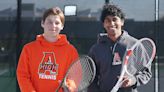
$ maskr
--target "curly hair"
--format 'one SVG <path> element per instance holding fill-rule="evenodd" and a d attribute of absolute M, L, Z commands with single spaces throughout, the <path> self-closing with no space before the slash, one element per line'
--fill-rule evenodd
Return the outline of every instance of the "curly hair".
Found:
<path fill-rule="evenodd" d="M 121 9 L 116 6 L 117 5 L 105 4 L 103 7 L 103 8 L 100 19 L 102 23 L 103 21 L 104 23 L 104 19 L 108 16 L 110 15 L 111 16 L 118 16 L 118 17 L 122 19 L 120 20 L 125 20 L 125 16 Z"/>

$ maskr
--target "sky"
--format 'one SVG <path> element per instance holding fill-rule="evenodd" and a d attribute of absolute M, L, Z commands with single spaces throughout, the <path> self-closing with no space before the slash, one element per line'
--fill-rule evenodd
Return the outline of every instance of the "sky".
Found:
<path fill-rule="evenodd" d="M 132 18 L 132 19 L 148 21 L 154 20 L 155 10 L 155 0 L 110 0 L 112 3 L 118 5 L 125 13 L 128 18 Z M 36 6 L 34 7 L 41 8 L 46 8 L 56 6 L 61 6 L 61 7 L 65 5 L 65 4 L 70 5 L 70 4 L 74 4 L 78 6 L 78 10 L 84 10 L 88 8 L 90 8 L 92 12 L 95 12 L 101 8 L 104 3 L 104 1 L 102 0 L 22 0 L 22 3 L 35 3 Z M 16 4 L 16 0 L 1 0 L 0 3 L 0 10 L 2 10 L 10 7 L 15 8 L 16 8 L 17 2 Z M 160 16 L 164 16 L 164 0 L 160 0 L 159 9 L 160 12 Z"/>

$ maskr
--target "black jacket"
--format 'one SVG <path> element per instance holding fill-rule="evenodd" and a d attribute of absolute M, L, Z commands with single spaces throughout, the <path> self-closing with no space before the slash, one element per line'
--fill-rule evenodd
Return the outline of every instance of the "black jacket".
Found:
<path fill-rule="evenodd" d="M 118 78 L 116 77 L 120 75 L 120 74 L 122 62 L 123 57 L 126 49 L 131 47 L 131 46 L 138 40 L 133 37 L 129 35 L 126 31 L 123 31 L 123 33 L 121 37 L 115 42 L 112 42 L 107 36 L 107 34 L 101 34 L 98 36 L 98 40 L 91 48 L 89 52 L 89 56 L 95 61 L 97 70 L 96 73 L 96 77 L 93 82 L 88 89 L 88 92 L 110 92 L 110 91 L 116 83 Z M 136 81 L 134 85 L 130 87 L 126 88 L 121 88 L 120 87 L 119 92 L 137 92 L 137 91 L 136 87 L 142 84 L 146 84 L 150 79 L 152 76 L 151 70 L 151 66 L 147 68 L 146 68 L 139 74 L 135 76 Z M 115 54 L 116 54 L 119 53 L 119 57 L 114 58 Z M 117 58 L 118 58 L 120 59 L 117 60 Z"/>

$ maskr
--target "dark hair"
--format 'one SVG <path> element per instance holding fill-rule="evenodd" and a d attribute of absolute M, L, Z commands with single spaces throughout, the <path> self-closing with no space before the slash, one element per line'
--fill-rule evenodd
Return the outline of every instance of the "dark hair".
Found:
<path fill-rule="evenodd" d="M 125 20 L 125 16 L 121 9 L 116 6 L 117 5 L 105 4 L 103 7 L 103 9 L 101 15 L 101 20 L 100 18 L 101 22 L 104 22 L 104 19 L 109 15 L 114 16 L 118 16 L 118 17 L 122 19 L 120 20 Z"/>
<path fill-rule="evenodd" d="M 45 11 L 42 18 L 42 21 L 45 22 L 45 19 L 50 15 L 58 15 L 60 18 L 63 25 L 64 25 L 65 19 L 64 15 L 62 11 L 59 7 L 53 7 L 55 8 L 50 8 Z"/>

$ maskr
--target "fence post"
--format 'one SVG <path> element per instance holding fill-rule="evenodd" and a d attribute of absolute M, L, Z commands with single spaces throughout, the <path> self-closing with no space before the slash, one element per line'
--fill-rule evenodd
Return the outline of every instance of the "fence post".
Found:
<path fill-rule="evenodd" d="M 21 34 L 21 25 L 20 27 L 21 23 L 21 10 L 22 12 L 21 7 L 22 0 L 17 0 L 17 18 L 16 23 L 17 21 L 16 35 L 16 67 L 17 69 L 18 59 L 19 61 L 19 56 L 21 51 L 22 45 L 21 46 L 22 42 L 21 44 L 22 39 Z M 16 79 L 16 92 L 20 92 L 19 86 L 17 81 Z M 15 78 L 17 79 L 17 77 Z"/>

